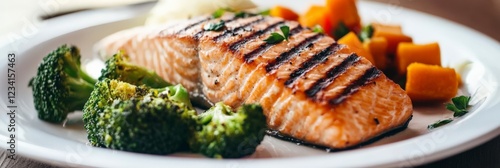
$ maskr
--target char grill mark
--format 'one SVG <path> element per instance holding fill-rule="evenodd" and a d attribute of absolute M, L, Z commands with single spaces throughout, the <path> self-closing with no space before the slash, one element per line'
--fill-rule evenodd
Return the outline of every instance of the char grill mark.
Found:
<path fill-rule="evenodd" d="M 208 17 L 204 19 L 202 19 L 199 21 L 195 22 L 191 24 L 190 24 L 183 29 L 176 33 L 177 34 L 181 33 L 181 32 L 189 30 L 189 29 L 201 24 L 205 22 L 213 19 L 212 17 Z"/>
<path fill-rule="evenodd" d="M 375 79 L 380 76 L 381 72 L 381 71 L 374 67 L 372 67 L 365 71 L 365 72 L 361 77 L 357 79 L 349 85 L 338 95 L 334 98 L 329 101 L 331 105 L 336 105 L 340 104 L 351 95 L 358 91 L 361 87 L 370 83 Z"/>
<path fill-rule="evenodd" d="M 273 46 L 274 46 L 273 44 L 265 43 L 264 43 L 259 46 L 259 47 L 252 51 L 244 55 L 244 59 L 246 63 L 250 63 L 258 56 L 262 54 L 268 50 Z M 303 30 L 305 29 L 300 25 L 294 28 L 290 31 L 290 37 L 291 37 L 297 34 Z"/>
<path fill-rule="evenodd" d="M 219 41 L 225 38 L 229 37 L 233 35 L 242 33 L 243 32 L 248 30 L 245 30 L 249 28 L 253 25 L 256 24 L 265 20 L 265 18 L 261 16 L 254 16 L 255 18 L 259 18 L 255 20 L 245 24 L 241 25 L 240 26 L 235 28 L 231 30 L 225 29 L 222 33 L 212 39 L 215 41 Z M 239 18 L 240 17 L 236 17 L 235 19 Z"/>
<path fill-rule="evenodd" d="M 234 52 L 236 51 L 242 46 L 249 41 L 258 37 L 270 31 L 279 25 L 283 24 L 286 21 L 280 21 L 269 25 L 264 29 L 252 32 L 253 33 L 245 37 L 243 37 L 238 41 L 235 42 L 231 44 L 229 44 L 229 49 Z"/>
<path fill-rule="evenodd" d="M 307 48 L 316 41 L 324 37 L 324 35 L 318 33 L 301 41 L 297 46 L 293 47 L 289 50 L 281 54 L 273 61 L 266 65 L 266 69 L 267 73 L 269 73 L 274 70 L 279 68 L 281 65 L 295 56 L 301 54 L 299 53 Z"/>
<path fill-rule="evenodd" d="M 354 53 L 344 59 L 339 65 L 335 66 L 328 71 L 325 77 L 321 78 L 320 80 L 316 81 L 314 85 L 306 91 L 306 95 L 309 97 L 314 97 L 317 93 L 325 88 L 333 82 L 337 77 L 346 72 L 346 70 L 360 60 L 360 59 L 361 58 Z"/>
<path fill-rule="evenodd" d="M 206 31 L 203 27 L 201 30 L 196 33 L 195 33 L 194 37 L 195 39 L 199 39 Z M 236 20 L 240 17 L 234 16 L 232 18 L 223 20 L 226 24 Z"/>
<path fill-rule="evenodd" d="M 342 47 L 342 45 L 338 45 L 338 43 L 334 42 L 329 46 L 318 53 L 300 65 L 300 67 L 292 72 L 290 75 L 289 79 L 286 80 L 285 83 L 288 87 L 291 87 L 294 82 L 300 77 L 320 63 L 325 62 L 329 55 L 333 54 L 337 51 Z"/>

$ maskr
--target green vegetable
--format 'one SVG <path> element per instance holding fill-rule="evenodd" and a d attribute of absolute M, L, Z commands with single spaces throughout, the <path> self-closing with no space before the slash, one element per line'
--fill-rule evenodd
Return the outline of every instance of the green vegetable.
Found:
<path fill-rule="evenodd" d="M 470 96 L 459 96 L 451 99 L 453 104 L 450 103 L 446 104 L 446 108 L 451 111 L 454 112 L 454 117 L 459 117 L 464 115 L 469 112 L 468 111 L 467 109 L 469 106 Z"/>
<path fill-rule="evenodd" d="M 55 123 L 59 123 L 65 120 L 70 112 L 81 110 L 93 91 L 96 80 L 91 77 L 82 70 L 80 66 L 81 54 L 76 46 L 62 45 L 44 57 L 38 68 L 36 76 L 31 79 L 29 86 L 32 88 L 35 108 L 38 112 L 38 117 L 42 120 Z M 155 72 L 128 62 L 128 58 L 123 52 L 119 52 L 105 62 L 106 66 L 101 72 L 100 80 L 107 78 L 116 79 L 138 85 L 144 84 L 153 87 L 163 87 L 171 85 L 158 76 Z"/>
<path fill-rule="evenodd" d="M 267 42 L 266 43 L 270 44 L 274 44 L 282 42 L 284 40 L 288 41 L 288 40 L 290 33 L 289 34 L 290 28 L 288 26 L 284 25 L 280 27 L 281 32 L 282 30 L 283 35 L 280 34 L 275 32 L 270 34 L 272 35 L 263 41 Z"/>
<path fill-rule="evenodd" d="M 209 157 L 222 157 L 233 158 L 245 156 L 254 152 L 263 139 L 266 126 L 266 119 L 260 105 L 242 105 L 235 113 L 229 106 L 219 103 L 204 113 L 197 115 L 190 102 L 186 89 L 179 85 L 156 89 L 150 88 L 144 85 L 138 86 L 115 80 L 105 79 L 97 82 L 89 100 L 85 105 L 83 118 L 84 126 L 87 131 L 90 144 L 96 146 L 127 151 L 154 154 L 167 154 L 189 149 L 192 151 L 201 153 Z"/>
<path fill-rule="evenodd" d="M 226 9 L 225 8 L 221 8 L 212 13 L 212 17 L 215 18 L 220 18 L 226 11 Z"/>
<path fill-rule="evenodd" d="M 339 22 L 336 29 L 335 29 L 333 34 L 335 39 L 337 39 L 337 40 L 341 38 L 350 32 L 349 28 L 342 22 Z"/>
<path fill-rule="evenodd" d="M 266 10 L 261 11 L 257 14 L 260 15 L 265 16 L 269 16 L 270 14 L 270 9 L 266 9 Z"/>
<path fill-rule="evenodd" d="M 189 109 L 194 109 L 193 105 L 191 103 L 189 96 L 189 94 L 185 88 L 180 85 L 176 85 L 174 86 L 167 87 L 164 89 L 168 90 L 166 92 L 170 100 L 182 105 L 183 106 L 187 107 Z"/>
<path fill-rule="evenodd" d="M 271 36 L 264 40 L 266 43 L 270 44 L 274 44 L 282 42 L 285 39 L 281 34 L 277 33 L 271 33 Z"/>
<path fill-rule="evenodd" d="M 232 13 L 238 12 L 236 10 L 229 8 L 219 8 L 219 9 L 212 13 L 212 17 L 215 18 L 219 18 L 224 15 L 225 12 L 234 12 Z M 237 13 L 236 13 L 236 17 L 245 17 L 249 15 L 250 13 L 245 12 L 241 11 Z M 254 15 L 256 14 L 252 14 L 250 15 Z"/>
<path fill-rule="evenodd" d="M 235 12 L 235 17 L 238 18 L 244 18 L 252 16 L 255 16 L 255 14 L 243 11 L 241 11 L 236 13 Z"/>
<path fill-rule="evenodd" d="M 373 35 L 374 30 L 373 26 L 369 25 L 368 25 L 364 27 L 363 27 L 359 35 L 358 34 L 359 39 L 363 42 L 370 39 Z"/>
<path fill-rule="evenodd" d="M 214 157 L 218 158 L 222 157 L 227 158 L 235 158 L 247 155 L 252 154 L 263 139 L 266 127 L 266 119 L 263 113 L 263 108 L 259 105 L 252 104 L 240 106 L 235 113 L 229 106 L 217 102 L 214 107 L 199 115 L 197 119 L 198 123 L 196 131 L 189 141 L 190 148 L 195 152 L 201 153 L 209 157 Z"/>
<path fill-rule="evenodd" d="M 454 117 L 460 117 L 464 115 L 469 112 L 468 111 L 467 108 L 471 106 L 469 104 L 471 97 L 469 96 L 462 96 L 464 95 L 453 98 L 452 97 L 452 102 L 453 104 L 450 103 L 446 104 L 446 108 L 451 111 L 454 112 Z M 447 119 L 438 121 L 435 123 L 428 126 L 428 129 L 432 129 L 449 123 L 453 121 L 453 119 L 449 118 L 451 119 Z"/>
<path fill-rule="evenodd" d="M 212 17 L 215 18 L 219 18 L 225 14 L 225 12 L 231 12 L 235 13 L 235 17 L 238 18 L 244 18 L 252 16 L 261 15 L 265 16 L 269 15 L 270 11 L 269 9 L 267 10 L 261 11 L 257 13 L 253 13 L 244 11 L 238 11 L 228 8 L 221 8 L 212 13 Z"/>
<path fill-rule="evenodd" d="M 430 125 L 428 125 L 428 129 L 433 129 L 447 124 L 453 121 L 453 119 L 449 118 L 451 119 L 448 119 L 440 120 Z"/>
<path fill-rule="evenodd" d="M 313 32 L 320 33 L 324 34 L 322 33 L 324 33 L 324 29 L 319 25 L 315 25 L 313 28 Z"/>
<path fill-rule="evenodd" d="M 196 113 L 192 107 L 188 97 L 187 91 L 180 85 L 156 89 L 149 88 L 143 85 L 138 86 L 115 80 L 105 79 L 96 83 L 95 88 L 84 108 L 84 113 L 83 117 L 85 130 L 87 130 L 89 142 L 94 146 L 104 147 L 108 148 L 135 152 L 155 154 L 167 154 L 187 149 L 187 145 L 186 141 L 195 122 L 194 117 Z"/>
<path fill-rule="evenodd" d="M 288 41 L 290 33 L 290 28 L 287 26 L 281 26 L 280 29 L 281 30 L 286 41 Z"/>
<path fill-rule="evenodd" d="M 105 62 L 105 68 L 101 70 L 101 75 L 98 80 L 102 80 L 106 78 L 115 79 L 126 82 L 131 83 L 135 85 L 140 85 L 144 84 L 150 87 L 157 88 L 171 86 L 171 84 L 165 81 L 162 77 L 158 76 L 155 71 L 144 68 L 145 67 L 135 65 L 129 62 L 128 57 L 124 52 L 118 52 Z"/>
<path fill-rule="evenodd" d="M 82 70 L 80 66 L 81 64 L 80 60 L 81 56 L 78 49 L 74 46 L 66 45 L 62 45 L 44 57 L 38 68 L 36 76 L 31 79 L 29 86 L 32 88 L 35 108 L 38 112 L 38 118 L 48 122 L 57 123 L 64 121 L 69 113 L 77 110 L 81 110 L 93 89 L 94 83 L 97 81 L 91 77 Z"/>
<path fill-rule="evenodd" d="M 225 27 L 225 21 L 223 20 L 221 20 L 217 23 L 213 23 L 207 24 L 204 26 L 204 30 L 211 31 L 220 31 L 224 29 Z"/>
<path fill-rule="evenodd" d="M 239 108 L 235 114 L 228 106 L 220 103 L 205 113 L 198 116 L 191 103 L 186 89 L 179 85 L 173 86 L 164 81 L 154 72 L 129 63 L 126 55 L 121 52 L 116 54 L 106 62 L 106 67 L 102 70 L 102 74 L 98 81 L 90 77 L 80 69 L 80 55 L 77 47 L 63 45 L 44 58 L 38 69 L 37 75 L 31 80 L 29 85 L 33 90 L 35 105 L 41 119 L 52 122 L 62 122 L 68 113 L 75 110 L 83 110 L 83 120 L 90 144 L 96 146 L 128 151 L 155 154 L 166 154 L 186 150 L 198 151 L 210 157 L 240 157 L 253 153 L 262 140 L 266 126 L 266 119 L 259 105 L 245 105 Z M 151 89 L 149 86 L 160 87 Z"/>

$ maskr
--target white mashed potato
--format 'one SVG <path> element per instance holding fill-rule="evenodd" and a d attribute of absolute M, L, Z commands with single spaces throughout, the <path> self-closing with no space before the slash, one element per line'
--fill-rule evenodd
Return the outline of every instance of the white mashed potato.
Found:
<path fill-rule="evenodd" d="M 156 25 L 165 23 L 176 20 L 185 19 L 192 17 L 211 13 L 221 8 L 227 8 L 235 10 L 242 10 L 254 8 L 257 6 L 250 0 L 159 0 L 157 4 L 151 11 L 149 16 L 146 21 L 146 25 Z"/>

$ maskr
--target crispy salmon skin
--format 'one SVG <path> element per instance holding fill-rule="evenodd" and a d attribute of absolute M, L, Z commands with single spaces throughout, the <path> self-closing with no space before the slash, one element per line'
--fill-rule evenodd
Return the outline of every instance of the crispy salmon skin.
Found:
<path fill-rule="evenodd" d="M 301 26 L 296 22 L 265 16 L 238 17 L 229 13 L 217 19 L 207 16 L 199 17 L 173 24 L 156 27 L 140 27 L 119 32 L 104 39 L 96 46 L 108 56 L 119 50 L 125 50 L 133 62 L 153 69 L 169 82 L 183 85 L 194 94 L 203 94 L 210 102 L 223 102 L 233 107 L 246 103 L 260 103 L 264 109 L 269 129 L 278 131 L 283 134 L 312 144 L 339 149 L 348 148 L 369 140 L 383 133 L 404 125 L 412 115 L 412 106 L 411 101 L 404 91 L 367 60 L 359 56 L 347 47 L 339 44 L 328 36 L 316 33 Z M 273 45 L 263 41 L 274 32 L 279 32 L 282 25 L 290 27 L 290 39 Z M 221 19 L 225 24 L 221 31 L 210 31 L 203 29 L 209 24 L 220 23 Z"/>

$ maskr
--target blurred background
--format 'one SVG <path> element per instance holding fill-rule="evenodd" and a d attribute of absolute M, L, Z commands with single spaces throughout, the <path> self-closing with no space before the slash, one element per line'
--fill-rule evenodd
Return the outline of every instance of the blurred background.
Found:
<path fill-rule="evenodd" d="M 500 41 L 500 0 L 476 0 L 472 1 L 468 0 L 369 0 L 373 1 L 397 5 L 431 14 L 462 24 L 481 32 L 499 41 Z"/>
<path fill-rule="evenodd" d="M 42 23 L 41 16 L 52 16 L 85 9 L 99 8 L 143 2 L 154 0 L 87 0 L 83 1 L 73 0 L 13 0 L 0 2 L 0 42 L 6 39 L 10 33 L 32 33 L 29 28 Z M 412 9 L 438 16 L 467 26 L 485 34 L 500 42 L 500 0 L 395 0 L 370 0 L 374 1 Z M 424 167 L 500 167 L 500 137 L 498 137 L 480 146 L 443 160 L 423 166 Z M 14 163 L 4 163 L 5 159 L 2 154 L 1 166 L 13 167 L 52 167 L 52 166 L 25 158 L 21 158 Z"/>
<path fill-rule="evenodd" d="M 499 41 L 500 41 L 500 0 L 477 0 L 473 1 L 463 0 L 369 0 L 408 8 L 417 10 L 442 17 L 462 24 L 477 30 Z M 36 20 L 42 16 L 62 14 L 77 10 L 107 7 L 134 3 L 152 1 L 155 0 L 84 0 L 86 1 L 70 0 L 18 0 L 14 1 L 2 1 L 0 7 L 0 37 L 4 37 L 8 32 L 18 32 L 20 27 L 39 24 Z"/>

